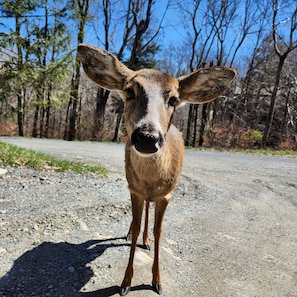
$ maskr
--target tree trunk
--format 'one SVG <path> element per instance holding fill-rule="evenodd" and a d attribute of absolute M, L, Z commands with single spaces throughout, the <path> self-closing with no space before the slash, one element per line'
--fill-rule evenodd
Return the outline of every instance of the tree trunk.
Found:
<path fill-rule="evenodd" d="M 196 145 L 196 141 L 197 129 L 198 113 L 199 108 L 198 110 L 199 105 L 195 104 L 197 105 L 194 105 L 194 127 L 193 136 L 192 147 L 195 147 Z"/>
<path fill-rule="evenodd" d="M 70 98 L 69 102 L 68 102 L 66 111 L 65 124 L 64 134 L 63 139 L 66 140 L 67 140 L 68 133 L 69 129 L 69 120 L 70 108 L 72 104 L 72 100 L 71 102 L 72 99 Z M 61 115 L 62 117 L 62 112 Z"/>
<path fill-rule="evenodd" d="M 192 123 L 193 119 L 193 116 L 194 104 L 190 104 L 189 107 L 187 123 L 187 129 L 185 142 L 185 146 L 189 146 L 190 144 L 191 128 Z"/>
<path fill-rule="evenodd" d="M 286 96 L 286 101 L 284 114 L 281 126 L 281 140 L 283 140 L 284 136 L 285 132 L 286 133 L 285 138 L 287 137 L 286 129 L 287 113 L 288 115 L 289 102 L 292 86 L 290 83 L 289 87 L 288 92 Z"/>
<path fill-rule="evenodd" d="M 281 55 L 283 56 L 279 56 L 279 60 L 278 67 L 275 80 L 274 85 L 273 91 L 271 97 L 269 111 L 263 136 L 262 141 L 262 148 L 266 149 L 268 140 L 270 135 L 269 136 L 270 132 L 273 121 L 275 109 L 277 92 L 278 90 L 280 79 L 282 68 L 284 64 L 287 55 Z"/>
<path fill-rule="evenodd" d="M 204 133 L 207 121 L 207 113 L 208 103 L 204 103 L 206 104 L 203 104 L 202 110 L 202 114 L 200 127 L 199 140 L 198 146 L 201 147 L 203 146 L 204 138 Z"/>
<path fill-rule="evenodd" d="M 96 100 L 96 108 L 94 112 L 94 121 L 92 133 L 92 140 L 97 140 L 102 141 L 103 135 L 104 121 L 105 111 L 106 105 L 108 98 L 110 92 L 99 87 L 98 87 L 97 91 Z"/>
<path fill-rule="evenodd" d="M 124 103 L 121 101 L 120 100 L 120 105 L 118 109 L 117 116 L 116 126 L 115 129 L 114 136 L 112 140 L 112 142 L 116 142 L 118 141 L 119 133 L 122 121 L 124 109 Z"/>
<path fill-rule="evenodd" d="M 17 97 L 18 107 L 17 114 L 18 124 L 18 128 L 19 136 L 24 136 L 24 129 L 23 125 L 24 113 L 23 99 L 22 88 L 20 87 L 18 91 Z M 19 41 L 18 40 L 17 42 L 17 62 L 18 70 L 22 70 L 21 69 L 23 65 L 23 57 L 21 45 Z M 20 33 L 21 29 L 21 27 L 20 18 L 18 14 L 15 19 L 16 27 L 16 31 L 17 39 L 19 40 L 21 35 Z"/>
<path fill-rule="evenodd" d="M 43 105 L 41 109 L 40 124 L 40 131 L 39 136 L 41 139 L 44 135 L 44 122 L 45 112 L 45 108 Z"/>
<path fill-rule="evenodd" d="M 23 104 L 22 95 L 20 94 L 17 95 L 18 107 L 17 115 L 18 121 L 18 130 L 19 136 L 24 136 L 23 118 Z"/>
<path fill-rule="evenodd" d="M 49 137 L 49 125 L 50 119 L 51 103 L 51 96 L 50 98 L 51 92 L 51 86 L 49 86 L 49 89 L 47 95 L 47 101 L 46 112 L 45 110 L 46 114 L 45 115 L 46 119 L 45 128 L 44 137 L 47 138 Z"/>
<path fill-rule="evenodd" d="M 76 124 L 78 113 L 77 111 L 79 100 L 78 94 L 80 78 L 80 61 L 78 55 L 76 55 L 75 63 L 74 72 L 71 83 L 71 87 L 69 103 L 69 122 L 67 117 L 66 120 L 66 126 L 64 136 L 66 136 L 66 139 L 70 141 L 74 140 L 76 136 Z M 79 18 L 79 26 L 77 38 L 77 44 L 83 43 L 85 31 L 85 26 L 88 18 L 89 4 L 89 0 L 78 0 L 77 2 Z M 67 130 L 67 122 L 69 125 Z"/>
<path fill-rule="evenodd" d="M 69 128 L 68 133 L 67 140 L 72 141 L 75 139 L 76 135 L 76 127 L 77 111 L 78 101 L 77 103 L 78 98 L 77 97 L 76 90 L 73 90 L 72 93 L 73 95 L 71 96 L 75 96 L 72 101 L 72 104 L 70 112 L 69 123 Z"/>
<path fill-rule="evenodd" d="M 38 104 L 35 108 L 34 118 L 32 132 L 32 137 L 36 138 L 37 136 L 37 126 L 39 115 L 39 106 Z"/>

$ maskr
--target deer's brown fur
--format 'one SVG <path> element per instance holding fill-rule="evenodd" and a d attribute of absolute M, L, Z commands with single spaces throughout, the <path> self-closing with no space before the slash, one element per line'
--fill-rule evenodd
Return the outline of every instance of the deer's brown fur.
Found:
<path fill-rule="evenodd" d="M 129 261 L 121 287 L 120 295 L 125 295 L 129 292 L 133 275 L 133 263 L 137 241 L 140 231 L 141 220 L 144 204 L 146 204 L 145 226 L 143 237 L 143 243 L 145 247 L 149 247 L 148 227 L 149 209 L 149 203 L 154 201 L 155 205 L 154 238 L 154 260 L 152 268 L 152 283 L 157 293 L 162 294 L 159 261 L 159 244 L 162 228 L 162 221 L 170 198 L 175 187 L 182 168 L 184 153 L 184 144 L 181 134 L 171 123 L 172 117 L 175 110 L 182 102 L 201 103 L 211 101 L 221 95 L 235 76 L 235 71 L 225 67 L 213 67 L 196 71 L 184 77 L 176 78 L 157 70 L 145 69 L 137 71 L 133 71 L 128 68 L 109 52 L 94 46 L 81 44 L 78 48 L 79 55 L 87 75 L 100 86 L 106 89 L 119 91 L 125 103 L 125 120 L 128 137 L 125 150 L 125 163 L 126 175 L 131 196 L 133 218 L 128 235 L 132 238 Z"/>

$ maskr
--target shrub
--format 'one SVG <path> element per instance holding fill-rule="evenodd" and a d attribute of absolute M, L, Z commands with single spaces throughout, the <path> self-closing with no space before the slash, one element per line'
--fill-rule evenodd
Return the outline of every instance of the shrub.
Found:
<path fill-rule="evenodd" d="M 249 130 L 242 132 L 240 136 L 240 146 L 244 148 L 251 148 L 256 146 L 260 146 L 263 137 L 263 133 L 261 132 L 262 131 L 249 129 Z"/>

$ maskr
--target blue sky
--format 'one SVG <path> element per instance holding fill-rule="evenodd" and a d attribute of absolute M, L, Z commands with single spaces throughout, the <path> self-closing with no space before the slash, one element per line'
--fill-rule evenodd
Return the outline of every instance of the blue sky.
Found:
<path fill-rule="evenodd" d="M 186 43 L 186 37 L 187 35 L 181 20 L 180 16 L 180 11 L 176 7 L 172 7 L 168 9 L 162 25 L 163 29 L 163 34 L 158 40 L 158 42 L 161 46 L 164 49 L 171 44 L 176 46 L 180 46 Z M 238 67 L 244 67 L 247 60 L 246 58 L 250 55 L 255 43 L 254 34 L 247 37 L 238 54 L 237 63 Z M 94 44 L 98 45 L 99 43 L 95 33 L 93 25 L 88 25 L 86 29 L 85 42 Z M 235 23 L 232 28 L 230 28 L 227 35 L 226 40 L 227 47 L 230 46 L 233 41 L 236 34 L 240 34 L 240 28 L 238 23 Z M 166 8 L 167 1 L 157 1 L 158 5 L 159 6 L 155 5 L 153 12 L 155 18 L 160 20 L 164 13 Z M 0 18 L 0 23 L 3 23 L 9 27 L 9 25 L 13 25 L 13 19 L 5 18 Z M 98 28 L 100 28 L 101 32 L 103 31 L 102 26 L 102 18 L 97 20 L 98 24 Z M 120 33 L 118 35 L 119 45 L 121 42 L 122 34 Z M 199 13 L 198 19 L 203 15 L 203 11 L 201 9 Z M 213 53 L 217 52 L 215 43 L 213 46 Z M 241 4 L 242 14 L 243 12 L 244 2 L 242 0 Z M 240 22 L 240 18 L 243 15 L 239 15 L 238 22 Z M 73 26 L 73 24 L 69 23 L 69 27 Z M 268 33 L 270 28 L 266 27 Z M 73 44 L 74 49 L 77 44 Z M 116 45 L 115 51 L 118 50 Z M 5 28 L 2 25 L 1 29 Z M 187 1 L 183 2 L 186 3 Z"/>

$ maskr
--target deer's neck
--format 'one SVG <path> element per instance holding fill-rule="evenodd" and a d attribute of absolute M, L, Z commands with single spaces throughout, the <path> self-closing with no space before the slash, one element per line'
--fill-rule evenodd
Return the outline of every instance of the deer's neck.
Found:
<path fill-rule="evenodd" d="M 133 148 L 130 141 L 126 145 L 126 158 L 125 162 L 126 168 L 126 174 L 129 185 L 129 189 L 133 192 L 137 192 L 137 194 L 142 194 L 147 199 L 153 199 L 167 194 L 172 191 L 175 186 L 182 167 L 183 157 L 184 151 L 182 138 L 179 132 L 175 129 L 170 129 L 165 139 L 164 145 L 160 151 L 152 156 L 146 157 L 140 156 Z"/>

